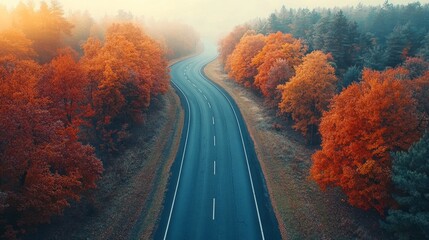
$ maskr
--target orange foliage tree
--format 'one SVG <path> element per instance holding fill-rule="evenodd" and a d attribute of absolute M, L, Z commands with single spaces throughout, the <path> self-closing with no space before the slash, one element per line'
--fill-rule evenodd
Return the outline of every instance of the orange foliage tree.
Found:
<path fill-rule="evenodd" d="M 225 68 L 229 70 L 228 75 L 236 81 L 248 87 L 254 86 L 253 85 L 254 78 L 257 73 L 257 68 L 251 64 L 253 57 L 256 56 L 265 44 L 265 37 L 261 34 L 257 34 L 257 35 L 252 32 L 249 32 L 244 35 L 236 46 L 233 52 L 229 56 L 226 63 Z"/>
<path fill-rule="evenodd" d="M 20 30 L 16 29 L 10 29 L 0 32 L 0 56 L 13 55 L 21 59 L 33 58 L 36 54 L 31 47 L 32 43 Z"/>
<path fill-rule="evenodd" d="M 296 66 L 300 64 L 304 55 L 308 48 L 300 42 L 302 41 L 293 38 L 291 34 L 284 34 L 279 32 L 268 35 L 266 38 L 266 44 L 258 54 L 254 57 L 251 64 L 257 67 L 258 72 L 255 78 L 254 84 L 256 88 L 260 90 L 265 97 L 271 98 L 274 93 L 270 91 L 267 87 L 267 83 L 269 78 L 270 70 L 278 59 L 282 59 L 286 61 L 289 66 L 288 70 L 292 69 Z M 281 84 L 280 79 L 278 79 L 278 85 Z M 273 85 L 272 80 L 269 85 Z M 271 87 L 270 90 L 274 90 Z"/>
<path fill-rule="evenodd" d="M 286 113 L 291 114 L 292 118 L 295 122 L 294 127 L 305 135 L 309 136 L 311 142 L 316 132 L 323 112 L 327 110 L 330 101 L 335 93 L 337 79 L 335 75 L 335 69 L 329 63 L 330 55 L 324 53 L 320 51 L 314 51 L 303 58 L 303 63 L 296 68 L 296 75 L 289 80 L 286 84 L 278 86 L 282 94 L 282 98 L 279 107 L 281 113 Z"/>
<path fill-rule="evenodd" d="M 96 187 L 96 182 L 101 176 L 103 169 L 101 161 L 96 157 L 94 148 L 79 141 L 86 130 L 102 140 L 103 150 L 111 150 L 128 135 L 127 129 L 128 125 L 141 123 L 152 100 L 169 89 L 169 77 L 164 48 L 148 36 L 137 26 L 130 24 L 114 24 L 107 30 L 104 43 L 91 37 L 83 46 L 84 57 L 79 60 L 76 52 L 64 46 L 63 38 L 70 33 L 72 26 L 63 16 L 62 9 L 55 0 L 49 5 L 42 2 L 39 9 L 35 9 L 33 4 L 20 4 L 10 13 L 0 7 L 0 12 L 7 12 L 9 21 L 0 23 L 4 31 L 0 32 L 0 238 L 16 238 L 35 225 L 49 222 L 52 216 L 61 214 L 71 201 L 78 201 L 86 191 Z M 83 34 L 76 39 L 69 39 L 75 48 L 79 41 L 87 37 L 89 31 L 80 30 Z M 91 25 L 91 19 L 87 16 L 85 25 Z"/>
<path fill-rule="evenodd" d="M 218 44 L 219 58 L 221 62 L 221 64 L 225 65 L 227 61 L 229 55 L 234 51 L 235 47 L 239 42 L 243 35 L 249 30 L 250 30 L 250 27 L 246 25 L 239 25 L 234 28 L 229 34 L 220 40 Z"/>
<path fill-rule="evenodd" d="M 13 56 L 0 57 L 0 190 L 3 194 L 3 206 L 0 215 L 0 233 L 4 237 L 14 238 L 18 234 L 28 227 L 40 223 L 48 222 L 52 215 L 61 214 L 64 208 L 68 206 L 70 200 L 79 200 L 82 193 L 88 189 L 95 187 L 95 183 L 100 177 L 103 168 L 100 160 L 96 158 L 94 150 L 91 146 L 82 144 L 77 141 L 77 129 L 72 127 L 65 128 L 63 123 L 55 119 L 50 113 L 47 104 L 50 100 L 40 97 L 36 87 L 42 75 L 41 67 L 35 62 L 31 60 L 21 60 Z"/>
<path fill-rule="evenodd" d="M 412 143 L 418 140 L 421 134 L 419 130 L 416 106 L 410 91 L 406 87 L 404 81 L 396 79 L 404 74 L 402 68 L 380 72 L 368 70 L 363 71 L 363 81 L 359 84 L 353 84 L 333 99 L 330 110 L 324 114 L 320 126 L 320 130 L 322 138 L 322 148 L 313 155 L 313 164 L 311 168 L 311 177 L 324 189 L 329 185 L 341 187 L 348 197 L 349 204 L 364 209 L 374 208 L 383 215 L 385 209 L 392 206 L 393 202 L 391 196 L 391 152 L 408 149 Z"/>
<path fill-rule="evenodd" d="M 64 37 L 71 34 L 72 25 L 64 18 L 62 8 L 57 1 L 52 1 L 50 5 L 42 1 L 38 10 L 34 9 L 34 5 L 30 4 L 19 3 L 12 13 L 13 22 L 18 29 L 22 30 L 26 37 L 32 41 L 32 46 L 37 54 L 37 58 L 40 62 L 44 63 L 48 62 L 56 55 L 57 49 L 64 46 Z"/>
<path fill-rule="evenodd" d="M 95 111 L 96 125 L 101 135 L 99 140 L 108 145 L 103 145 L 108 151 L 118 151 L 117 146 L 127 135 L 128 124 L 142 123 L 144 110 L 148 108 L 151 98 L 167 91 L 169 84 L 168 65 L 165 57 L 164 50 L 160 45 L 143 33 L 139 27 L 129 23 L 114 24 L 107 30 L 104 44 L 94 39 L 89 39 L 84 46 L 84 55 L 82 63 L 88 74 L 92 94 L 90 101 Z M 94 91 L 95 84 L 97 87 Z"/>

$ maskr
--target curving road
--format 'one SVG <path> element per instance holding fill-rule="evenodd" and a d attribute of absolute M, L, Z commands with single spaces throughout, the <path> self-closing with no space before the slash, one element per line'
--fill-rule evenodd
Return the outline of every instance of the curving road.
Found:
<path fill-rule="evenodd" d="M 172 168 L 169 186 L 161 219 L 154 237 L 160 239 L 279 239 L 280 235 L 277 223 L 273 214 L 262 173 L 254 149 L 252 142 L 238 108 L 230 96 L 222 89 L 207 79 L 202 73 L 202 68 L 216 56 L 216 50 L 206 51 L 200 55 L 180 62 L 172 66 L 171 70 L 172 84 L 179 95 L 185 111 L 185 125 L 183 130 L 180 149 Z"/>

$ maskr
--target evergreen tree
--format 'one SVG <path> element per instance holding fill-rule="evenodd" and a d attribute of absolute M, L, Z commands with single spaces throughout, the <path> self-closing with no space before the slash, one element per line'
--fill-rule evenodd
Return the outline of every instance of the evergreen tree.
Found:
<path fill-rule="evenodd" d="M 284 5 L 283 5 L 279 12 L 278 16 L 278 20 L 281 28 L 280 31 L 284 33 L 288 33 L 290 32 L 290 28 L 289 26 L 291 23 L 291 18 L 293 14 L 292 9 L 289 13 L 288 11 Z"/>
<path fill-rule="evenodd" d="M 374 70 L 383 70 L 385 67 L 386 58 L 385 51 L 383 47 L 379 45 L 375 45 L 375 46 L 369 49 L 367 53 L 363 56 L 363 66 Z"/>
<path fill-rule="evenodd" d="M 278 31 L 284 32 L 284 29 L 282 29 L 281 24 L 276 14 L 274 13 L 273 13 L 269 16 L 268 21 L 268 29 L 269 33 L 274 33 Z"/>
<path fill-rule="evenodd" d="M 327 34 L 329 30 L 332 16 L 330 14 L 320 19 L 318 23 L 315 25 L 312 40 L 311 39 L 312 44 L 311 48 L 314 49 L 318 49 L 323 51 L 327 51 L 327 47 L 326 49 L 327 44 L 326 40 L 327 38 Z"/>
<path fill-rule="evenodd" d="M 377 38 L 381 40 L 381 44 L 385 42 L 386 38 L 392 31 L 398 23 L 398 17 L 396 9 L 394 8 L 392 4 L 388 3 L 388 1 L 387 1 L 383 4 L 382 8 L 377 9 L 372 26 L 368 29 L 368 31 L 374 33 L 374 34 Z"/>
<path fill-rule="evenodd" d="M 428 32 L 423 40 L 422 39 L 421 46 L 418 51 L 418 55 L 427 61 L 429 61 L 429 32 Z"/>
<path fill-rule="evenodd" d="M 344 69 L 351 65 L 353 61 L 355 53 L 354 44 L 356 44 L 357 36 L 358 36 L 356 23 L 352 23 L 347 20 L 342 11 L 335 14 L 328 32 L 327 43 L 328 52 L 332 53 L 335 62 L 340 69 Z"/>
<path fill-rule="evenodd" d="M 403 61 L 404 61 L 407 56 L 411 46 L 410 46 L 407 26 L 400 25 L 395 27 L 393 31 L 387 38 L 386 61 L 387 66 L 395 67 Z"/>
<path fill-rule="evenodd" d="M 344 70 L 355 63 L 356 59 L 356 47 L 358 39 L 358 32 L 356 23 L 349 22 L 341 10 L 330 19 L 329 16 L 321 20 L 316 26 L 316 33 L 313 42 L 315 49 L 321 49 L 327 53 L 331 53 L 337 66 L 340 70 Z"/>
<path fill-rule="evenodd" d="M 281 21 L 285 21 L 283 20 L 287 19 L 288 15 L 288 12 L 285 6 L 283 4 L 279 12 L 278 16 L 280 20 Z"/>
<path fill-rule="evenodd" d="M 292 14 L 288 13 L 285 7 L 286 6 L 282 6 L 279 13 L 273 13 L 269 16 L 266 25 L 267 23 L 267 33 L 274 33 L 278 31 L 282 32 L 283 33 L 290 33 L 290 28 L 289 26 L 291 22 L 291 18 Z"/>
<path fill-rule="evenodd" d="M 313 26 L 317 23 L 320 18 L 320 16 L 317 12 L 313 11 L 311 12 L 307 9 L 301 9 L 299 10 L 298 10 L 294 17 L 293 21 L 290 25 L 290 30 L 294 37 L 302 39 L 309 39 L 312 35 L 312 30 Z"/>
<path fill-rule="evenodd" d="M 337 66 L 343 69 L 346 65 L 346 57 L 347 51 L 345 50 L 349 47 L 348 44 L 347 38 L 348 40 L 348 22 L 342 11 L 340 11 L 334 15 L 332 22 L 327 35 L 327 52 L 331 53 Z"/>
<path fill-rule="evenodd" d="M 429 239 L 429 134 L 425 134 L 423 138 L 412 146 L 407 152 L 399 152 L 393 154 L 393 165 L 392 180 L 399 193 L 394 197 L 399 205 L 398 209 L 390 209 L 386 221 L 381 225 L 386 229 L 394 234 L 397 239 Z"/>
<path fill-rule="evenodd" d="M 339 89 L 343 89 L 348 87 L 348 86 L 354 82 L 359 82 L 361 79 L 362 75 L 362 71 L 359 67 L 355 66 L 352 66 L 351 68 L 350 66 L 344 74 L 342 80 L 338 83 L 340 84 Z"/>

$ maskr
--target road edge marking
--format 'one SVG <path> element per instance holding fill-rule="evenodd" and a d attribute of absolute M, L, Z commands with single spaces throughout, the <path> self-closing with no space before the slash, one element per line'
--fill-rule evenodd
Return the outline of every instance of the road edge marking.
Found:
<path fill-rule="evenodd" d="M 164 237 L 163 239 L 166 240 L 170 223 L 172 214 L 174 207 L 178 188 L 180 181 L 183 164 L 186 152 L 187 145 L 189 134 L 190 124 L 191 114 L 191 110 L 188 98 L 187 97 L 183 91 L 172 79 L 171 82 L 182 94 L 184 97 L 186 101 L 188 110 L 188 124 L 183 153 L 179 170 L 178 179 L 176 185 L 172 203 L 169 215 Z"/>

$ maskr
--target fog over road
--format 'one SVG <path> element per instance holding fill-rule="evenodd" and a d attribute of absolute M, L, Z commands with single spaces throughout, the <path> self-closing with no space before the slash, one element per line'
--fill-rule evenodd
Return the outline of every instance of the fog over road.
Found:
<path fill-rule="evenodd" d="M 160 224 L 155 234 L 155 239 L 279 239 L 280 235 L 268 196 L 262 172 L 257 159 L 252 142 L 238 108 L 230 96 L 202 75 L 202 68 L 216 56 L 216 50 L 207 50 L 201 55 L 180 62 L 172 66 L 171 71 L 172 83 L 180 97 L 185 110 L 185 124 L 182 134 L 181 145 L 174 164 Z"/>

